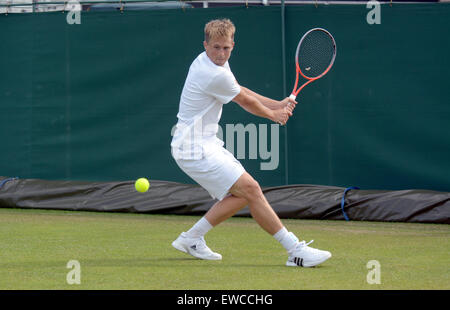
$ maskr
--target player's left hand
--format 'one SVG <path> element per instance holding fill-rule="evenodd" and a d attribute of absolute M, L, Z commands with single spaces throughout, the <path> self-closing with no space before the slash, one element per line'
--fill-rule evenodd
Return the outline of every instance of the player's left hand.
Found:
<path fill-rule="evenodd" d="M 297 103 L 298 102 L 294 100 L 289 97 L 287 97 L 281 101 L 281 106 L 286 108 L 291 114 L 295 108 L 295 107 Z"/>

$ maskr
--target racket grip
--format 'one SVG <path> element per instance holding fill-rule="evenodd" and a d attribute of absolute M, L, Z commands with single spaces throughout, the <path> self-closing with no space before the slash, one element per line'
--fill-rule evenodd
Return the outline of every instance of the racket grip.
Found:
<path fill-rule="evenodd" d="M 289 96 L 290 99 L 295 100 L 296 99 L 296 95 L 292 94 Z M 289 102 L 288 104 L 290 107 L 291 103 L 291 102 Z"/>

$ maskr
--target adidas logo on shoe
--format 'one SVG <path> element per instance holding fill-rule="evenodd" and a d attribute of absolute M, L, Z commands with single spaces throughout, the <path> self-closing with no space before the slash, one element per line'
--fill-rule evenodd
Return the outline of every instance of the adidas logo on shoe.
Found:
<path fill-rule="evenodd" d="M 289 257 L 286 263 L 286 267 L 287 266 L 313 267 L 322 263 L 329 259 L 332 256 L 330 252 L 317 249 L 307 246 L 313 242 L 313 240 L 305 244 L 305 241 L 299 242 L 294 248 L 294 249 L 289 252 Z"/>
<path fill-rule="evenodd" d="M 199 238 L 190 238 L 187 234 L 183 232 L 176 240 L 172 242 L 172 246 L 176 249 L 183 252 L 191 255 L 197 258 L 207 260 L 221 260 L 222 258 L 221 254 L 213 252 L 207 245 L 203 237 Z"/>

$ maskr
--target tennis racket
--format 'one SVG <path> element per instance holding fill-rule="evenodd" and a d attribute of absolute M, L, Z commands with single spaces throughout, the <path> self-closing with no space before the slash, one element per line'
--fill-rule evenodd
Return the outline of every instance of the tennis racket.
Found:
<path fill-rule="evenodd" d="M 295 57 L 296 69 L 296 81 L 292 92 L 290 98 L 294 100 L 305 86 L 322 77 L 330 70 L 333 65 L 336 55 L 336 44 L 334 38 L 327 30 L 320 28 L 315 28 L 306 32 L 300 40 L 297 46 Z M 299 88 L 299 78 L 301 75 L 306 81 Z"/>

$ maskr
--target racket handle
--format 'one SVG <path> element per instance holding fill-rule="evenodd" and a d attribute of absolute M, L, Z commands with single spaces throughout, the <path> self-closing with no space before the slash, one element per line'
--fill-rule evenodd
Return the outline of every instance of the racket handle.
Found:
<path fill-rule="evenodd" d="M 289 96 L 290 99 L 295 100 L 296 99 L 296 95 L 292 94 Z M 288 104 L 290 107 L 291 103 L 291 102 L 289 102 Z"/>

